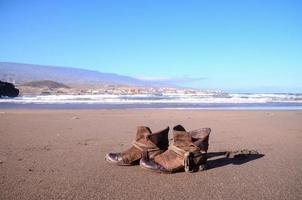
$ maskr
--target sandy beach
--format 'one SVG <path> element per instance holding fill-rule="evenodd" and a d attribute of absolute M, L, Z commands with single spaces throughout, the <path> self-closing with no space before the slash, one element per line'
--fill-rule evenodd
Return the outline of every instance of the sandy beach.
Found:
<path fill-rule="evenodd" d="M 201 111 L 179 110 L 133 110 L 129 109 L 119 110 L 22 110 L 5 109 L 0 111 L 0 199 L 124 199 L 258 199 L 302 199 L 302 111 Z M 104 159 L 106 152 L 118 152 L 130 146 L 136 132 L 136 127 L 141 125 L 148 126 L 155 132 L 168 126 L 172 127 L 180 123 L 188 130 L 206 127 L 212 128 L 209 151 L 212 156 L 208 163 L 209 170 L 193 173 L 160 174 L 143 170 L 138 166 L 124 167 L 108 164 Z M 221 152 L 239 149 L 250 149 L 257 150 L 261 156 L 236 162 L 223 156 L 214 156 Z M 170 138 L 173 136 L 170 130 Z"/>

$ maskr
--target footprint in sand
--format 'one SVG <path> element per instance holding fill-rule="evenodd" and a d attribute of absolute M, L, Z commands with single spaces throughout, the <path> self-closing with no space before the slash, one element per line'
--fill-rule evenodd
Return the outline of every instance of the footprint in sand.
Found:
<path fill-rule="evenodd" d="M 24 149 L 24 151 L 50 151 L 51 150 L 51 146 L 49 145 L 44 145 L 46 146 L 38 147 L 29 147 Z"/>
<path fill-rule="evenodd" d="M 78 145 L 86 145 L 84 146 L 88 145 L 91 145 L 96 144 L 98 140 L 96 139 L 91 138 L 87 139 L 83 140 L 85 141 L 78 142 Z"/>
<path fill-rule="evenodd" d="M 3 155 L 0 155 L 0 164 L 3 164 L 7 159 L 7 157 Z"/>

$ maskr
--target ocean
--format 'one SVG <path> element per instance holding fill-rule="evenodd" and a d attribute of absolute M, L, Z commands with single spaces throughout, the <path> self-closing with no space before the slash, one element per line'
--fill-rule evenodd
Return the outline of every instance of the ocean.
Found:
<path fill-rule="evenodd" d="M 265 109 L 288 110 L 302 110 L 302 93 L 283 93 L 273 94 L 247 93 L 219 94 L 215 93 L 195 94 L 164 93 L 162 94 L 115 95 L 111 94 L 91 95 L 51 95 L 29 96 L 22 96 L 14 98 L 0 98 L 0 108 L 3 109 L 26 108 L 39 109 L 79 109 L 83 108 L 92 109 L 118 109 L 131 108 L 135 109 L 148 108 L 173 109 L 213 109 L 238 110 L 242 109 L 261 110 Z"/>

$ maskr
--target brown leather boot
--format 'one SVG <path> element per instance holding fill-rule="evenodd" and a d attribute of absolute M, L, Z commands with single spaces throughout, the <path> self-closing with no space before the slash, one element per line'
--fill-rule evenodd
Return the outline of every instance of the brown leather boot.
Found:
<path fill-rule="evenodd" d="M 137 132 L 135 141 L 133 143 L 131 148 L 120 153 L 109 153 L 105 156 L 105 160 L 111 163 L 113 163 L 119 165 L 132 165 L 139 164 L 139 160 L 141 159 L 144 152 L 147 152 L 148 156 L 148 157 L 153 158 L 166 150 L 167 150 L 169 143 L 168 137 L 169 127 L 161 131 L 154 133 L 151 132 L 150 128 L 142 126 L 137 128 Z"/>
<path fill-rule="evenodd" d="M 173 128 L 173 136 L 174 144 L 170 145 L 168 150 L 161 154 L 154 157 L 154 159 L 150 158 L 146 153 L 140 161 L 140 165 L 142 168 L 147 169 L 158 172 L 171 173 L 184 170 L 187 172 L 193 172 L 204 169 L 207 159 L 207 155 L 209 136 L 211 129 L 209 128 L 205 128 L 187 132 L 185 130 L 181 125 L 178 125 Z"/>

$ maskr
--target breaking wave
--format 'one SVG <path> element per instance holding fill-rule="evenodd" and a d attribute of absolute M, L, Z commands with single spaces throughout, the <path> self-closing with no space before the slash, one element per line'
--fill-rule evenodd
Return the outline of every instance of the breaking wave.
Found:
<path fill-rule="evenodd" d="M 29 104 L 181 104 L 248 104 L 253 104 L 282 103 L 293 103 L 302 106 L 302 94 L 291 94 L 293 93 L 285 94 L 241 94 L 237 93 L 231 94 L 219 94 L 215 93 L 209 94 L 172 94 L 148 94 L 126 95 L 110 95 L 106 94 L 98 95 L 57 95 L 23 96 L 18 97 L 14 98 L 4 98 L 0 99 L 0 103 Z"/>

